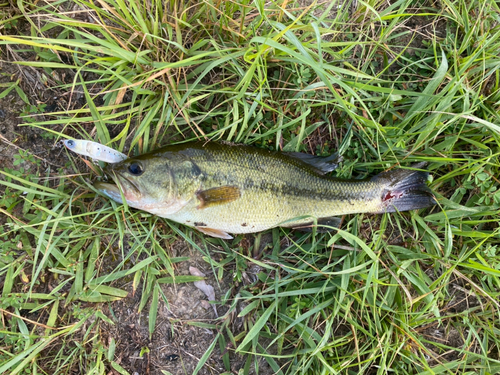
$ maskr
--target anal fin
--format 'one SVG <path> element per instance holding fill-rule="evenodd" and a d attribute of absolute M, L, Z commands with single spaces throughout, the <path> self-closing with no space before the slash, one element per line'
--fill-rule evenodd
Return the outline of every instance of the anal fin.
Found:
<path fill-rule="evenodd" d="M 316 225 L 316 231 L 319 233 L 324 233 L 329 232 L 333 230 L 332 228 L 339 228 L 341 224 L 342 218 L 337 216 L 333 217 L 330 217 L 318 219 L 316 222 L 312 221 L 304 223 L 305 222 L 295 224 L 292 222 L 287 224 L 286 226 L 291 228 L 297 230 L 305 232 L 311 232 L 313 227 Z"/>

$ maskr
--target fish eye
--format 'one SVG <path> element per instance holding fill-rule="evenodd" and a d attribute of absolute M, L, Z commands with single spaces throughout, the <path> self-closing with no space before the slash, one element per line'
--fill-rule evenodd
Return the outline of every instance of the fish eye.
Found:
<path fill-rule="evenodd" d="M 141 164 L 136 162 L 133 163 L 128 166 L 128 171 L 133 175 L 138 176 L 142 174 L 143 172 L 143 168 Z"/>
<path fill-rule="evenodd" d="M 68 147 L 73 148 L 75 146 L 75 142 L 72 140 L 67 140 L 66 143 Z"/>

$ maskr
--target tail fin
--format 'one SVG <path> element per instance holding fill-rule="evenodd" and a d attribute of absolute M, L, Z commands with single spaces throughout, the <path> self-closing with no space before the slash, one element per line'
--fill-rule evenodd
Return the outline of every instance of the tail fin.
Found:
<path fill-rule="evenodd" d="M 423 208 L 435 205 L 436 201 L 430 189 L 426 184 L 428 177 L 428 172 L 413 170 L 399 169 L 394 170 L 382 173 L 374 177 L 373 179 L 383 184 L 384 188 L 382 195 L 382 205 L 380 213 L 387 212 L 405 211 Z M 424 167 L 426 163 L 419 163 L 411 166 L 415 168 L 420 168 Z"/>

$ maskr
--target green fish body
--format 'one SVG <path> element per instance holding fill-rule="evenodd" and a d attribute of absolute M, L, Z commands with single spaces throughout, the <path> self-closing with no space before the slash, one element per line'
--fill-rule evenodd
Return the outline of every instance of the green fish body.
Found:
<path fill-rule="evenodd" d="M 193 227 L 211 236 L 223 238 L 232 238 L 228 233 L 253 233 L 279 226 L 295 227 L 309 224 L 319 219 L 354 213 L 379 213 L 411 210 L 435 205 L 435 201 L 426 183 L 428 172 L 414 170 L 396 169 L 365 180 L 341 180 L 324 176 L 323 172 L 330 169 L 322 158 L 296 153 L 288 154 L 239 145 L 197 142 L 170 146 L 108 166 L 106 171 L 120 187 L 105 183 L 97 183 L 96 188 L 115 201 L 122 202 L 122 195 L 129 206 Z"/>

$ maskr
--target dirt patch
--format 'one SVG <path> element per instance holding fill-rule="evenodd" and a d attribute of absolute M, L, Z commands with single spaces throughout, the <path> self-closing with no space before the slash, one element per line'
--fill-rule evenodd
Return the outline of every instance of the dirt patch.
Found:
<path fill-rule="evenodd" d="M 30 121 L 31 116 L 44 117 L 43 112 L 53 111 L 57 105 L 57 99 L 48 91 L 42 91 L 35 95 L 29 88 L 29 83 L 24 81 L 21 72 L 23 68 L 4 62 L 0 62 L 0 77 L 1 93 L 15 86 L 24 96 L 24 101 L 15 89 L 11 89 L 7 95 L 0 99 L 0 163 L 4 169 L 16 169 L 23 168 L 24 174 L 36 173 L 40 170 L 62 168 L 68 161 L 65 154 L 60 148 L 54 147 L 55 143 L 54 137 L 42 129 L 28 126 L 18 126 Z"/>
<path fill-rule="evenodd" d="M 174 375 L 189 374 L 193 373 L 200 360 L 216 338 L 224 322 L 229 320 L 234 335 L 241 331 L 243 321 L 233 312 L 228 314 L 229 304 L 216 304 L 217 317 L 212 305 L 208 303 L 207 298 L 193 283 L 162 285 L 161 290 L 168 303 L 160 297 L 157 312 L 157 321 L 153 335 L 149 335 L 149 303 L 142 312 L 138 311 L 141 295 L 139 291 L 132 295 L 130 284 L 124 287 L 130 292 L 128 297 L 111 304 L 105 313 L 114 321 L 114 325 L 106 325 L 102 333 L 103 341 L 110 342 L 113 338 L 116 342 L 116 350 L 115 361 L 131 373 L 159 375 L 165 370 Z M 201 252 L 189 248 L 184 242 L 178 242 L 174 245 L 176 257 L 189 257 L 189 261 L 176 264 L 176 275 L 189 275 L 189 266 L 197 267 L 207 275 L 206 283 L 215 287 L 217 301 L 221 301 L 231 289 L 235 294 L 239 286 L 233 282 L 233 274 L 226 272 L 226 276 L 217 283 L 209 265 L 203 260 Z M 246 357 L 236 354 L 230 340 L 225 336 L 226 346 L 221 350 L 219 342 L 215 343 L 215 348 L 199 374 L 219 374 L 229 370 L 235 373 L 245 365 Z M 264 360 L 259 360 L 259 373 L 264 374 L 274 373 Z M 230 369 L 226 368 L 223 359 L 224 353 L 229 356 Z M 255 280 L 255 276 L 250 270 L 247 278 Z M 242 306 L 237 305 L 237 311 L 241 311 Z M 212 254 L 213 259 L 217 259 L 217 254 Z"/>

